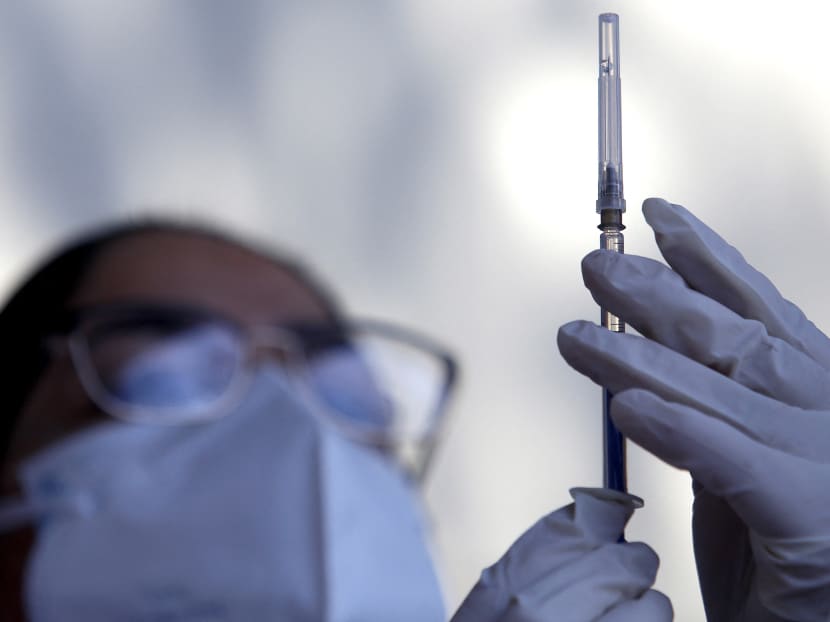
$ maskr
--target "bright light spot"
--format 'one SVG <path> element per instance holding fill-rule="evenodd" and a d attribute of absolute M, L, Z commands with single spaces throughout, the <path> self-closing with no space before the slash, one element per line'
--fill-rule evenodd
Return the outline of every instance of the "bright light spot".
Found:
<path fill-rule="evenodd" d="M 598 219 L 595 209 L 597 178 L 597 85 L 594 65 L 562 64 L 547 60 L 526 65 L 523 70 L 515 71 L 494 81 L 484 99 L 481 125 L 483 138 L 482 151 L 488 176 L 500 202 L 529 239 L 547 245 L 554 243 L 560 248 L 585 250 L 585 238 L 575 230 L 595 238 Z M 623 161 L 626 178 L 631 177 L 638 194 L 632 196 L 626 180 L 626 193 L 630 209 L 636 210 L 644 197 L 638 195 L 649 190 L 640 187 L 643 182 L 660 177 L 666 166 L 658 157 L 665 152 L 658 133 L 649 119 L 648 107 L 642 105 L 637 94 L 628 92 L 623 81 Z M 554 50 L 545 55 L 554 59 L 561 55 Z"/>
<path fill-rule="evenodd" d="M 495 78 L 483 100 L 482 132 L 483 140 L 482 151 L 488 175 L 501 202 L 528 235 L 550 243 L 552 234 L 567 240 L 561 232 L 571 230 L 572 226 L 594 220 L 596 175 L 596 84 L 590 67 L 583 72 L 545 59 Z M 557 58 L 555 51 L 549 57 Z"/>

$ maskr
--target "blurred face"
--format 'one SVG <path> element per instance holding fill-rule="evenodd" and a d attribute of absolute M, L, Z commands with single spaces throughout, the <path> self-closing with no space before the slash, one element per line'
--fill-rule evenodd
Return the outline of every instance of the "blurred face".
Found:
<path fill-rule="evenodd" d="M 233 619 L 272 619 L 277 611 L 293 619 L 319 619 L 322 610 L 333 607 L 343 619 L 400 619 L 398 611 L 415 611 L 425 603 L 436 619 L 443 619 L 440 593 L 420 528 L 420 517 L 407 479 L 384 455 L 349 440 L 317 422 L 305 404 L 290 393 L 267 365 L 233 416 L 196 428 L 192 434 L 135 434 L 135 428 L 107 426 L 64 445 L 68 436 L 109 418 L 87 395 L 65 349 L 58 348 L 23 409 L 5 468 L 6 495 L 21 496 L 12 484 L 22 461 L 56 443 L 57 454 L 79 445 L 95 466 L 74 472 L 75 461 L 58 462 L 59 470 L 69 463 L 68 487 L 104 501 L 89 517 L 57 512 L 38 526 L 38 547 L 31 527 L 0 534 L 0 609 L 14 620 L 25 618 L 23 602 L 42 619 L 64 619 L 64 606 L 97 613 L 96 620 L 122 619 L 124 612 L 157 612 L 167 607 L 190 612 L 190 606 L 234 612 Z M 184 307 L 219 315 L 242 327 L 334 328 L 335 312 L 308 283 L 264 257 L 235 245 L 191 233 L 145 233 L 113 244 L 99 255 L 66 306 L 69 310 L 114 305 Z M 157 345 L 170 325 L 146 321 L 154 311 L 142 311 L 141 326 L 149 326 L 146 339 Z M 150 381 L 164 385 L 165 369 L 156 367 Z M 213 358 L 206 356 L 196 359 L 212 370 Z M 283 356 L 268 343 L 267 356 Z M 243 613 L 261 609 L 272 613 L 260 616 Z M 235 451 L 222 451 L 233 446 L 244 450 L 244 460 Z"/>
<path fill-rule="evenodd" d="M 251 251 L 225 242 L 198 235 L 179 232 L 155 232 L 135 236 L 114 243 L 99 255 L 77 290 L 67 303 L 67 308 L 81 308 L 112 303 L 154 303 L 184 305 L 219 313 L 244 325 L 310 323 L 331 322 L 332 312 L 312 289 L 287 270 Z M 9 458 L 4 466 L 3 488 L 8 492 L 16 487 L 15 480 L 17 467 L 21 461 L 38 450 L 78 430 L 107 417 L 86 395 L 74 371 L 67 352 L 59 350 L 35 387 L 23 411 L 11 443 Z"/>

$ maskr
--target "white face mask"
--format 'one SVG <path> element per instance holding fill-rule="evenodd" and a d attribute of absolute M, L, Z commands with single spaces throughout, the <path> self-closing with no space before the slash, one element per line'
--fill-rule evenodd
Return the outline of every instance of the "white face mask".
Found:
<path fill-rule="evenodd" d="M 428 553 L 415 495 L 402 474 L 377 452 L 355 444 L 318 422 L 292 394 L 277 370 L 260 369 L 251 391 L 237 411 L 208 424 L 168 428 L 109 422 L 80 433 L 30 459 L 21 472 L 28 507 L 44 513 L 27 568 L 25 601 L 32 622 L 77 620 L 145 622 L 163 620 L 214 622 L 236 620 L 424 621 L 445 619 L 440 591 Z"/>

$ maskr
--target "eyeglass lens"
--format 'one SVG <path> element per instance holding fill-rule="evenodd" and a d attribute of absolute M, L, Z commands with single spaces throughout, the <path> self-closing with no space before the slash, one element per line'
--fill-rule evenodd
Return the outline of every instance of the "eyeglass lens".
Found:
<path fill-rule="evenodd" d="M 92 334 L 88 340 L 90 361 L 104 389 L 119 402 L 142 408 L 175 409 L 195 409 L 208 407 L 222 396 L 231 384 L 243 361 L 243 353 L 239 337 L 231 327 L 210 321 L 194 319 L 168 320 L 144 320 L 118 322 Z"/>

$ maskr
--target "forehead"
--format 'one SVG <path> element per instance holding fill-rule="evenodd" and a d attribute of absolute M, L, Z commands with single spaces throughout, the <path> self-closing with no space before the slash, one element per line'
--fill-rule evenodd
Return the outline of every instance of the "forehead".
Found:
<path fill-rule="evenodd" d="M 154 302 L 197 306 L 224 314 L 244 322 L 259 323 L 265 322 L 324 321 L 331 319 L 332 311 L 311 286 L 290 270 L 253 251 L 226 241 L 188 232 L 151 232 L 138 234 L 111 243 L 98 255 L 69 302 L 70 306 L 86 306 L 122 302 Z"/>

